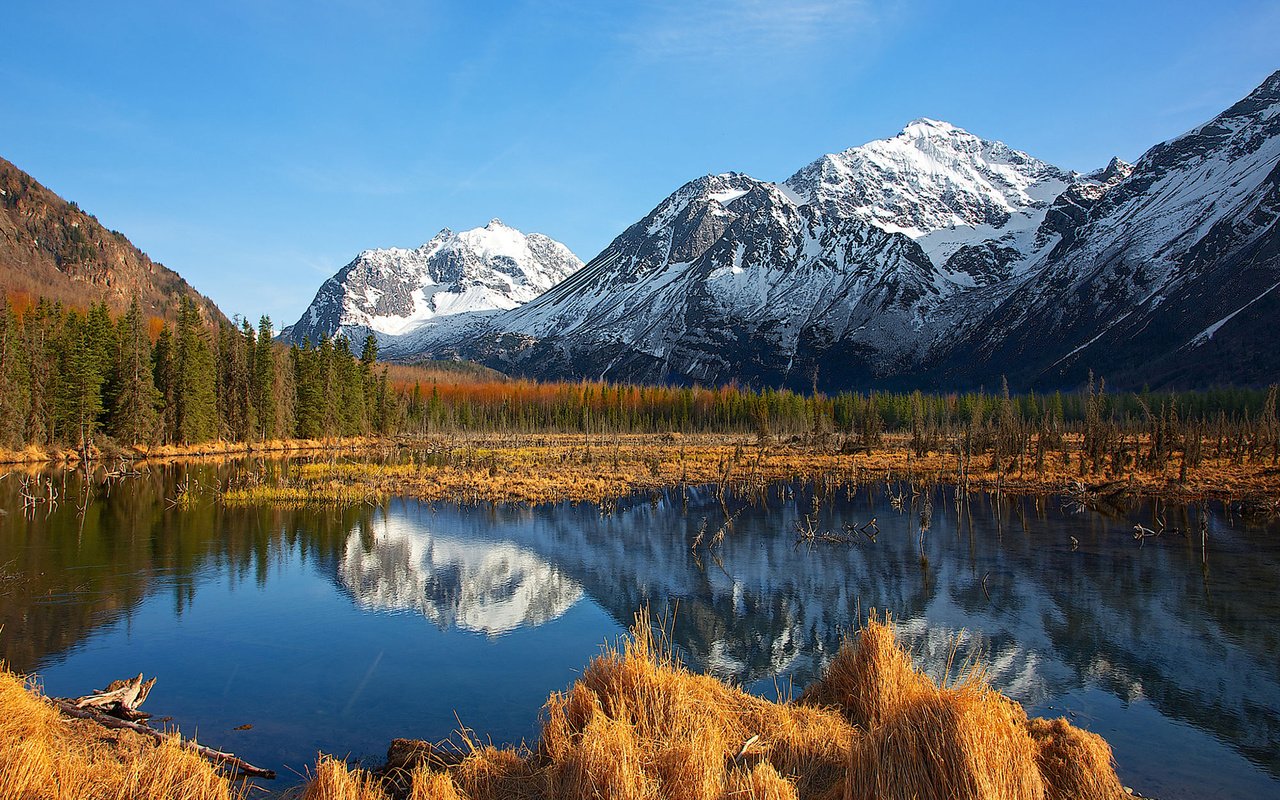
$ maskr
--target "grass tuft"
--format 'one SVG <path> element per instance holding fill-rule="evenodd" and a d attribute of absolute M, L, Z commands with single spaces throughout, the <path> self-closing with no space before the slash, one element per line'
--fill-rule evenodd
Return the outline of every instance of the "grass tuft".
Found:
<path fill-rule="evenodd" d="M 1047 800 L 1115 800 L 1128 797 L 1114 770 L 1114 762 L 1111 748 L 1102 737 L 1071 725 L 1064 719 L 1045 719 L 1036 718 L 1028 721 L 1028 731 L 1037 744 L 1037 765 L 1046 783 Z"/>
<path fill-rule="evenodd" d="M 567 691 L 552 694 L 544 707 L 541 737 L 534 751 L 482 746 L 465 730 L 460 753 L 447 755 L 423 744 L 422 751 L 436 757 L 396 766 L 380 776 L 322 754 L 306 786 L 289 794 L 302 800 L 654 800 L 819 800 L 1118 800 L 1124 796 L 1106 742 L 1061 720 L 1029 720 L 1021 706 L 991 689 L 981 669 L 971 668 L 955 681 L 939 687 L 915 666 L 896 640 L 890 621 L 873 618 L 842 646 L 824 677 L 794 702 L 771 702 L 687 669 L 676 659 L 668 642 L 642 612 L 627 639 L 596 657 Z M 62 719 L 14 674 L 0 670 L 0 797 L 13 798 L 241 800 L 244 790 L 175 742 L 156 747 L 138 737 L 102 744 L 103 734 Z"/>
<path fill-rule="evenodd" d="M 151 800 L 156 797 L 177 800 L 240 800 L 246 796 L 245 786 L 230 781 L 206 761 L 173 741 L 156 745 L 153 740 L 127 731 L 107 732 L 92 722 L 64 719 L 16 674 L 0 667 L 0 783 L 0 796 L 9 800 L 33 800 L 51 798 L 62 800 Z"/>

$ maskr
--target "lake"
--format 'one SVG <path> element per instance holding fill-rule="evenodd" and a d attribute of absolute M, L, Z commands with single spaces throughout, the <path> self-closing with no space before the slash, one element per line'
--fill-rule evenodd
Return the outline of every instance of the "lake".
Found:
<path fill-rule="evenodd" d="M 109 481 L 70 472 L 0 479 L 0 652 L 15 670 L 39 673 L 47 694 L 74 697 L 140 671 L 160 678 L 145 708 L 205 742 L 282 773 L 275 786 L 298 782 L 319 751 L 378 762 L 393 736 L 441 740 L 462 724 L 498 744 L 534 740 L 547 693 L 567 687 L 605 642 L 615 641 L 644 606 L 663 616 L 679 653 L 690 666 L 768 696 L 799 694 L 871 608 L 890 612 L 919 663 L 938 674 L 956 636 L 963 652 L 981 652 L 995 685 L 1037 715 L 1062 716 L 1109 739 L 1124 783 L 1159 798 L 1280 796 L 1280 526 L 1217 504 L 1208 508 L 1208 553 L 1201 551 L 1197 510 L 1137 504 L 1081 508 L 1067 499 L 973 495 L 959 505 L 949 486 L 914 493 L 904 485 L 828 489 L 786 484 L 754 497 L 719 497 L 711 487 L 646 494 L 612 505 L 461 507 L 399 499 L 348 509 L 223 508 L 212 488 L 243 473 L 239 465 L 158 468 Z M 879 535 L 797 544 L 797 527 L 840 534 L 875 518 Z M 1135 541 L 1133 525 L 1158 526 L 1185 531 Z M 23 493 L 47 498 L 51 486 L 57 500 L 24 510 Z"/>

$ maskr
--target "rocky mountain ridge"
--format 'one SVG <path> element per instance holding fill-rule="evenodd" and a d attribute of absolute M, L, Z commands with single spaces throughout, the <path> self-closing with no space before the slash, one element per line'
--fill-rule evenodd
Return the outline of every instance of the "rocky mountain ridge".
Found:
<path fill-rule="evenodd" d="M 514 308 L 547 290 L 581 267 L 581 262 L 566 246 L 538 232 L 526 235 L 494 218 L 486 226 L 456 233 L 446 228 L 417 249 L 392 248 L 365 250 L 321 286 L 314 300 L 298 321 L 281 333 L 285 340 L 318 342 L 321 336 L 341 335 L 360 343 L 370 332 L 383 341 L 441 321 L 453 315 L 484 313 Z"/>
<path fill-rule="evenodd" d="M 798 388 L 957 388 L 997 384 L 1006 375 L 1016 388 L 1078 386 L 1092 369 L 1120 385 L 1203 386 L 1221 382 L 1260 383 L 1280 378 L 1280 358 L 1269 345 L 1268 320 L 1276 320 L 1280 271 L 1276 219 L 1280 204 L 1280 77 L 1278 71 L 1243 100 L 1187 134 L 1155 146 L 1131 166 L 1118 158 L 1091 174 L 1071 172 L 943 122 L 917 119 L 893 137 L 819 158 L 779 184 L 736 173 L 704 176 L 684 184 L 568 279 L 521 305 L 499 312 L 453 315 L 447 325 L 423 326 L 386 338 L 383 351 L 396 358 L 455 357 L 477 360 L 500 370 L 542 378 L 585 378 L 685 384 L 730 382 Z"/>
<path fill-rule="evenodd" d="M 124 311 L 137 296 L 145 314 L 171 320 L 176 319 L 180 297 L 192 298 L 207 321 L 226 319 L 220 310 L 175 272 L 153 261 L 119 232 L 109 230 L 75 204 L 65 200 L 8 161 L 0 157 L 0 291 L 13 299 L 45 297 L 74 306 L 85 306 L 103 299 L 117 313 Z"/>

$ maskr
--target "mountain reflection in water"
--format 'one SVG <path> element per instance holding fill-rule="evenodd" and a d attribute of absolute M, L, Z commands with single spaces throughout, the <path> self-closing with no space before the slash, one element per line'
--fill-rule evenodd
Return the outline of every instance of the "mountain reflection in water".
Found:
<path fill-rule="evenodd" d="M 443 537 L 409 523 L 404 516 L 385 516 L 373 526 L 372 536 L 350 535 L 338 570 L 338 580 L 361 608 L 372 610 L 407 611 L 419 613 L 442 628 L 456 627 L 491 635 L 502 634 L 523 626 L 537 626 L 561 616 L 583 596 L 582 588 L 558 568 L 523 548 L 503 543 L 483 543 Z"/>
<path fill-rule="evenodd" d="M 539 707 L 549 692 L 566 687 L 600 645 L 621 633 L 641 607 L 669 613 L 670 637 L 688 665 L 766 695 L 795 693 L 821 672 L 844 638 L 872 608 L 891 612 L 918 661 L 939 676 L 958 637 L 961 657 L 980 652 L 996 686 L 1040 714 L 1066 714 L 1112 741 L 1124 780 L 1162 798 L 1211 794 L 1254 796 L 1280 793 L 1280 532 L 1274 522 L 1245 522 L 1217 507 L 1211 520 L 1208 568 L 1203 570 L 1198 543 L 1172 534 L 1137 544 L 1131 526 L 1154 519 L 1149 506 L 1075 513 L 1054 500 L 976 496 L 957 507 L 951 489 L 933 489 L 931 525 L 920 537 L 920 494 L 897 511 L 879 486 L 823 495 L 815 523 L 821 531 L 878 518 L 880 537 L 847 545 L 796 546 L 795 524 L 814 508 L 810 489 L 780 485 L 753 503 L 692 489 L 637 498 L 606 510 L 587 504 L 463 508 L 406 501 L 344 510 L 227 509 L 210 501 L 182 507 L 165 500 L 186 472 L 160 470 L 98 494 L 81 515 L 73 503 L 28 520 L 10 482 L 0 482 L 0 637 L 0 653 L 20 670 L 39 670 L 53 692 L 78 693 L 126 673 L 164 671 L 155 701 L 182 723 L 213 731 L 242 724 L 247 707 L 267 718 L 228 744 L 249 760 L 299 771 L 318 750 L 376 755 L 394 735 L 439 739 L 462 722 L 501 743 L 534 737 Z M 719 530 L 727 514 L 734 520 L 718 548 L 690 548 L 700 530 Z M 1186 509 L 1162 509 L 1169 526 L 1194 529 Z M 63 496 L 75 496 L 77 476 L 70 475 Z M 210 486 L 234 467 L 201 478 Z"/>

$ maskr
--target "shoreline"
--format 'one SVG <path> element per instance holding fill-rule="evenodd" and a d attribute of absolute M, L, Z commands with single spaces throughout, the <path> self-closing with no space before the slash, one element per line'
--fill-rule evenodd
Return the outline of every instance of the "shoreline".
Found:
<path fill-rule="evenodd" d="M 1173 457 L 1162 468 L 1104 467 L 1096 472 L 1086 463 L 1081 434 L 1066 434 L 1055 451 L 1013 453 L 996 459 L 990 451 L 962 453 L 960 437 L 918 456 L 908 434 L 889 434 L 867 449 L 839 437 L 754 437 L 742 434 L 670 434 L 451 433 L 409 438 L 356 437 L 330 440 L 280 440 L 253 443 L 215 442 L 192 446 L 130 447 L 84 462 L 75 451 L 0 451 L 0 470 L 36 472 L 52 467 L 79 469 L 87 465 L 117 475 L 121 466 L 222 463 L 259 458 L 296 462 L 296 468 L 274 482 L 255 479 L 229 485 L 217 498 L 230 505 L 273 504 L 287 506 L 360 503 L 399 495 L 428 501 L 514 503 L 594 502 L 606 504 L 639 493 L 703 484 L 747 492 L 770 483 L 799 480 L 861 485 L 872 482 L 944 483 L 971 490 L 1013 494 L 1068 494 L 1088 499 L 1134 496 L 1188 503 L 1204 500 L 1235 502 L 1263 514 L 1280 514 L 1280 465 L 1244 463 L 1237 457 L 1206 455 L 1197 467 L 1184 469 Z M 1135 435 L 1130 447 L 1138 453 L 1148 443 Z"/>
<path fill-rule="evenodd" d="M 169 739 L 161 743 L 131 732 L 104 738 L 100 728 L 81 721 L 67 722 L 30 680 L 0 668 L 0 787 L 30 797 L 88 780 L 123 791 L 120 797 L 180 795 L 189 800 L 242 800 L 254 787 L 272 796 L 316 800 L 407 800 L 411 798 L 623 798 L 685 797 L 706 800 L 737 796 L 790 800 L 803 798 L 947 796 L 970 800 L 995 796 L 1015 800 L 1117 800 L 1131 795 L 1115 773 L 1111 746 L 1101 737 L 1061 719 L 1030 718 L 1021 705 L 993 689 L 977 663 L 937 678 L 924 674 L 897 639 L 891 617 L 870 616 L 857 633 L 848 636 L 823 674 L 794 699 L 772 701 L 687 669 L 675 656 L 667 636 L 642 609 L 627 637 L 590 661 L 576 681 L 546 698 L 538 740 L 528 747 L 494 747 L 464 728 L 452 750 L 420 740 L 393 739 L 384 764 L 371 769 L 321 752 L 302 785 L 276 792 L 225 773 Z"/>

